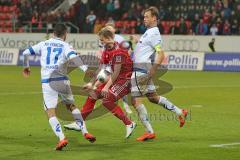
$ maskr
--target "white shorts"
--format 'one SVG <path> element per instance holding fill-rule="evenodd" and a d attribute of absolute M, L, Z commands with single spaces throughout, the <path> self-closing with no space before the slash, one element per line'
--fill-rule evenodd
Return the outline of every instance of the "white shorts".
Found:
<path fill-rule="evenodd" d="M 131 79 L 131 96 L 136 97 L 138 97 L 146 95 L 148 93 L 152 93 L 156 92 L 156 88 L 151 78 L 149 78 L 148 74 L 136 71 L 133 71 Z"/>
<path fill-rule="evenodd" d="M 74 103 L 74 99 L 71 90 L 70 85 L 70 81 L 68 80 L 65 80 L 61 81 L 53 81 L 49 83 L 42 83 L 43 101 L 44 109 L 46 110 L 54 108 L 56 108 L 58 103 L 58 96 L 60 96 L 64 104 L 72 104 Z"/>

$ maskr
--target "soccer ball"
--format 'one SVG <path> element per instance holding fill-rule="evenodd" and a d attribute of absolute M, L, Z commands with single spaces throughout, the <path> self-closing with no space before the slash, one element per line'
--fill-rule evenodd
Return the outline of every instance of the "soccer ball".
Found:
<path fill-rule="evenodd" d="M 102 82 L 100 83 L 105 83 L 109 80 L 110 74 L 110 72 L 109 71 L 105 69 L 101 69 L 97 76 L 98 81 Z"/>

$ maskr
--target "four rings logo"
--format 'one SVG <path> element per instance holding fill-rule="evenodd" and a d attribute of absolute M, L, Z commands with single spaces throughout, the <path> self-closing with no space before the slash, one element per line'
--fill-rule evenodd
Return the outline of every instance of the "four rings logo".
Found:
<path fill-rule="evenodd" d="M 200 47 L 200 42 L 198 40 L 194 39 L 172 39 L 171 41 L 170 39 L 169 45 L 169 49 L 173 51 L 199 51 Z"/>

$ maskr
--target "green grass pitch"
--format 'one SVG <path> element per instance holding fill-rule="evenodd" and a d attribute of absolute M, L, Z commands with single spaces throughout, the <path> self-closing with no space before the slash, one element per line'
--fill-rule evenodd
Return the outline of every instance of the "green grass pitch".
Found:
<path fill-rule="evenodd" d="M 96 159 L 107 160 L 117 159 L 128 160 L 139 160 L 143 159 L 180 160 L 240 160 L 240 154 L 240 118 L 240 73 L 208 72 L 170 71 L 162 77 L 166 81 L 172 84 L 174 88 L 172 91 L 164 95 L 177 105 L 186 108 L 190 110 L 190 116 L 184 128 L 178 128 L 178 122 L 169 118 L 158 118 L 152 119 L 152 124 L 157 135 L 157 139 L 147 142 L 140 143 L 136 142 L 136 138 L 145 132 L 140 122 L 134 117 L 138 124 L 138 126 L 131 138 L 127 141 L 124 140 L 125 132 L 125 128 L 120 121 L 110 114 L 93 120 L 87 121 L 88 130 L 97 137 L 96 143 L 92 144 L 85 140 L 79 132 L 69 131 L 64 131 L 69 140 L 69 145 L 61 152 L 54 151 L 57 140 L 49 125 L 45 114 L 43 110 L 40 79 L 40 67 L 32 67 L 32 73 L 31 77 L 26 79 L 22 77 L 21 73 L 22 67 L 10 66 L 0 66 L 0 160 L 92 160 Z M 149 114 L 156 115 L 164 115 L 170 118 L 172 114 L 159 106 L 151 104 L 145 101 Z M 73 71 L 71 78 L 74 84 L 81 83 L 82 73 Z M 85 97 L 75 96 L 78 107 L 83 104 Z M 229 146 L 215 147 L 209 147 L 214 144 L 230 144 Z M 62 124 L 68 123 L 63 121 Z"/>

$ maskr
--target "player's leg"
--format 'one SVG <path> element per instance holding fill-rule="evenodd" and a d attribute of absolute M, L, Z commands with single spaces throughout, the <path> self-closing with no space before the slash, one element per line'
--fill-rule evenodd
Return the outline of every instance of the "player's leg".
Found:
<path fill-rule="evenodd" d="M 129 105 L 128 104 L 128 99 L 127 95 L 126 95 L 122 97 L 123 105 L 124 110 L 129 114 L 133 113 L 132 112 L 132 111 Z"/>
<path fill-rule="evenodd" d="M 83 120 L 86 120 L 87 116 L 93 111 L 96 101 L 97 100 L 93 99 L 90 95 L 89 98 L 88 96 L 81 110 L 81 112 Z M 72 122 L 72 123 L 64 125 L 65 130 L 66 129 L 78 131 L 81 131 L 81 129 L 77 123 L 76 122 Z"/>
<path fill-rule="evenodd" d="M 88 133 L 86 125 L 84 120 L 83 119 L 82 115 L 80 111 L 74 104 L 74 100 L 70 86 L 70 82 L 69 81 L 65 87 L 64 87 L 66 90 L 65 94 L 58 94 L 61 96 L 62 100 L 62 101 L 71 112 L 76 123 L 80 129 L 84 137 L 91 142 L 93 142 L 97 139 L 95 137 Z"/>
<path fill-rule="evenodd" d="M 144 141 L 149 139 L 153 139 L 155 138 L 155 134 L 149 120 L 148 115 L 146 108 L 142 102 L 142 98 L 144 95 L 145 90 L 143 86 L 147 81 L 145 82 L 141 80 L 146 78 L 142 77 L 145 75 L 142 73 L 137 72 L 133 72 L 131 80 L 131 88 L 132 104 L 136 110 L 141 121 L 146 131 L 143 135 L 138 138 L 137 137 L 137 141 Z M 140 84 L 138 83 L 141 82 Z"/>
<path fill-rule="evenodd" d="M 67 139 L 65 137 L 64 133 L 63 133 L 61 125 L 56 116 L 56 112 L 55 109 L 57 106 L 58 97 L 58 93 L 52 89 L 49 85 L 50 84 L 42 84 L 43 94 L 44 103 L 43 101 L 45 111 L 47 115 L 49 122 L 50 125 L 52 129 L 55 134 L 59 139 L 59 141 L 56 147 L 56 150 L 62 150 L 62 148 L 66 146 L 68 143 Z"/>
<path fill-rule="evenodd" d="M 151 102 L 162 106 L 166 109 L 173 112 L 178 116 L 180 124 L 180 128 L 181 126 L 182 128 L 185 123 L 185 120 L 187 116 L 188 112 L 186 109 L 181 109 L 175 105 L 170 101 L 166 98 L 162 96 L 157 95 L 157 93 L 155 92 L 151 92 L 153 93 L 149 93 L 148 92 L 147 97 L 149 100 Z"/>
<path fill-rule="evenodd" d="M 75 122 L 78 126 L 82 132 L 83 136 L 92 143 L 96 141 L 96 136 L 95 138 L 92 134 L 88 133 L 86 125 L 84 120 L 83 119 L 82 115 L 79 109 L 72 103 L 73 104 L 66 104 L 66 107 L 71 111 L 73 116 L 75 120 Z"/>
<path fill-rule="evenodd" d="M 150 139 L 154 139 L 156 137 L 153 129 L 148 117 L 148 113 L 146 108 L 142 102 L 142 98 L 140 97 L 132 97 L 132 103 L 138 114 L 139 118 L 141 121 L 146 131 L 143 135 L 137 138 L 137 141 L 144 141 Z"/>
<path fill-rule="evenodd" d="M 119 80 L 121 81 L 116 81 L 114 85 L 109 89 L 108 96 L 104 97 L 102 103 L 108 110 L 112 112 L 114 116 L 115 116 L 123 122 L 126 127 L 126 138 L 129 138 L 131 135 L 136 126 L 136 123 L 131 121 L 127 116 L 122 110 L 120 106 L 116 104 L 116 101 L 121 98 L 125 95 L 129 93 L 130 81 L 122 80 L 124 81 Z"/>
<path fill-rule="evenodd" d="M 97 98 L 101 98 L 99 97 L 102 87 L 103 89 L 104 85 L 101 85 L 96 89 L 94 98 L 90 96 L 88 96 L 81 110 L 81 113 L 84 120 L 86 120 L 86 118 L 87 118 L 89 114 L 91 114 L 94 108 L 95 104 L 97 100 Z M 64 125 L 65 130 L 66 129 L 78 131 L 81 131 L 81 128 L 75 123 L 77 122 L 75 122 L 68 124 Z"/>

